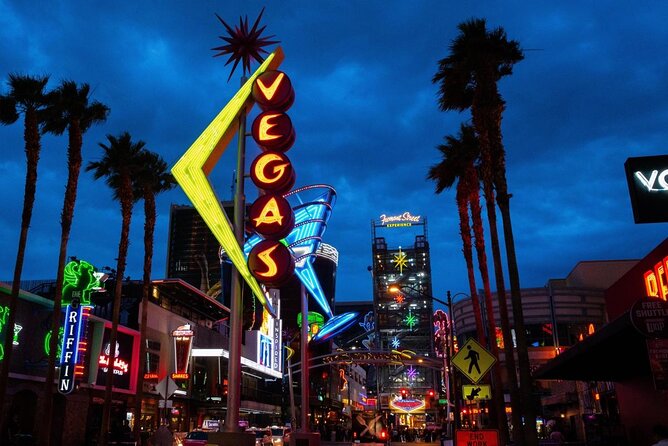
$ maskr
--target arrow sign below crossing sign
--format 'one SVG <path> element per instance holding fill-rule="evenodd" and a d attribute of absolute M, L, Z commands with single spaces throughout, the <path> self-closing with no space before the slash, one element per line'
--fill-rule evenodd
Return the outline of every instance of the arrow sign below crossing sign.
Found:
<path fill-rule="evenodd" d="M 458 369 L 470 380 L 474 383 L 478 383 L 492 367 L 496 361 L 495 357 L 473 338 L 469 338 L 465 344 L 452 359 L 452 364 Z"/>

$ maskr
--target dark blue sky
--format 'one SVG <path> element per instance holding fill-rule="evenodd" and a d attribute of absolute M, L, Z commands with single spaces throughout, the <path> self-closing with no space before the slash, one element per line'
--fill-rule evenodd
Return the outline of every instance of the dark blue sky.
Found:
<path fill-rule="evenodd" d="M 459 22 L 474 17 L 485 17 L 490 27 L 501 26 L 528 51 L 511 76 L 502 80 L 499 87 L 507 103 L 503 127 L 513 219 L 522 287 L 544 286 L 548 279 L 565 277 L 579 260 L 640 258 L 666 236 L 664 224 L 634 225 L 623 168 L 626 157 L 665 153 L 668 133 L 667 5 L 617 2 L 604 8 L 594 2 L 544 2 L 342 1 L 268 2 L 263 22 L 280 41 L 287 58 L 281 67 L 292 79 L 297 99 L 289 113 L 297 131 L 297 142 L 289 154 L 296 168 L 298 186 L 322 181 L 336 187 L 339 196 L 324 240 L 340 249 L 337 300 L 358 300 L 371 298 L 371 219 L 407 211 L 427 217 L 435 295 L 468 290 L 453 190 L 435 196 L 433 184 L 424 179 L 429 166 L 440 160 L 435 146 L 471 117 L 466 113 L 442 113 L 436 107 L 436 87 L 430 83 L 439 59 L 445 56 Z M 93 85 L 93 97 L 111 107 L 109 121 L 84 135 L 84 161 L 99 160 L 105 135 L 128 131 L 173 164 L 238 89 L 238 74 L 228 85 L 224 58 L 212 58 L 223 29 L 213 13 L 233 22 L 246 13 L 252 22 L 264 4 L 256 1 L 22 2 L 0 1 L 0 74 L 5 80 L 10 72 L 51 75 L 50 88 L 66 78 Z M 44 137 L 36 200 L 23 279 L 54 278 L 56 273 L 62 199 L 66 177 L 66 138 Z M 100 266 L 114 266 L 120 229 L 120 212 L 107 187 L 83 171 L 69 253 Z M 0 279 L 11 279 L 19 233 L 25 168 L 21 123 L 0 128 L 0 188 L 4 191 L 0 216 Z M 179 188 L 159 198 L 154 277 L 164 276 L 169 205 L 189 202 Z M 143 214 L 139 205 L 134 215 L 127 273 L 134 278 L 141 278 Z M 229 198 L 234 156 L 232 149 L 224 155 L 213 174 L 219 198 Z M 250 145 L 249 161 L 258 151 Z"/>

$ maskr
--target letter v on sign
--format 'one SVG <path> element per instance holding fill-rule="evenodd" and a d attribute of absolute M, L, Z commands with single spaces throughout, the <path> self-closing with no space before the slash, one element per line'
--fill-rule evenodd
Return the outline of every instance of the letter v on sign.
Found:
<path fill-rule="evenodd" d="M 263 83 L 261 79 L 258 80 L 258 86 L 267 100 L 271 101 L 273 97 L 281 83 L 284 77 L 284 73 L 280 73 L 274 80 L 271 85 L 267 86 Z"/>
<path fill-rule="evenodd" d="M 208 176 L 238 129 L 238 115 L 244 108 L 247 112 L 253 107 L 253 101 L 251 95 L 252 87 L 257 77 L 266 71 L 277 69 L 283 60 L 283 52 L 279 46 L 275 52 L 269 55 L 261 65 L 213 120 L 172 168 L 172 174 L 232 261 L 255 295 L 270 314 L 275 315 L 274 309 L 257 281 L 251 274 L 241 248 L 237 242 L 231 225 L 209 180 Z"/>

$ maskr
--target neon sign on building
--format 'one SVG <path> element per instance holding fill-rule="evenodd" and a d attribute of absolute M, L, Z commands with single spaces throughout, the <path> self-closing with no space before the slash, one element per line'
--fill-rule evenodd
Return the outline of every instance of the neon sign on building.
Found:
<path fill-rule="evenodd" d="M 418 224 L 421 220 L 421 216 L 414 216 L 409 212 L 407 211 L 399 215 L 389 216 L 383 213 L 380 217 L 380 221 L 381 225 L 388 227 L 399 227 L 410 226 L 413 224 Z"/>
<path fill-rule="evenodd" d="M 175 371 L 171 376 L 172 379 L 189 379 L 188 367 L 191 355 L 194 333 L 189 324 L 178 326 L 176 330 L 172 331 L 174 350 Z"/>
<path fill-rule="evenodd" d="M 643 274 L 647 297 L 655 297 L 664 300 L 668 300 L 668 276 L 666 272 L 668 271 L 668 255 L 663 260 L 657 263 L 652 270 L 647 271 Z"/>
<path fill-rule="evenodd" d="M 65 267 L 64 272 L 62 295 L 62 305 L 66 307 L 65 314 L 65 321 L 60 352 L 60 368 L 58 389 L 60 393 L 65 394 L 71 393 L 75 387 L 75 376 L 81 374 L 81 366 L 77 365 L 79 358 L 79 352 L 82 347 L 81 336 L 85 318 L 91 307 L 91 292 L 101 288 L 100 277 L 91 264 L 82 260 L 77 260 L 68 263 Z"/>

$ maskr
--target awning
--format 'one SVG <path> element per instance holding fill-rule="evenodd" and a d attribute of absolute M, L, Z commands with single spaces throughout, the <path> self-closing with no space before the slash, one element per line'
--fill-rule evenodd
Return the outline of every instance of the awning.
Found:
<path fill-rule="evenodd" d="M 152 284 L 158 288 L 160 293 L 168 296 L 172 301 L 177 302 L 181 305 L 196 311 L 201 314 L 216 320 L 229 317 L 229 309 L 221 303 L 204 293 L 200 290 L 186 282 L 180 279 L 162 279 L 160 280 L 153 280 Z"/>
<path fill-rule="evenodd" d="M 607 324 L 593 334 L 569 348 L 537 369 L 533 374 L 534 379 L 549 379 L 591 381 L 612 381 L 619 382 L 640 376 L 647 376 L 651 375 L 645 339 L 632 325 L 628 311 L 615 320 Z"/>

